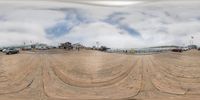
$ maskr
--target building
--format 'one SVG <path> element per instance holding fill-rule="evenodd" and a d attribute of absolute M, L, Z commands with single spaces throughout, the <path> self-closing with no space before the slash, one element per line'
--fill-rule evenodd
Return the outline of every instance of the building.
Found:
<path fill-rule="evenodd" d="M 24 51 L 28 50 L 32 50 L 32 46 L 28 45 L 23 47 L 22 46 L 22 50 L 26 50 Z"/>
<path fill-rule="evenodd" d="M 73 49 L 72 43 L 68 42 L 64 42 L 66 43 L 61 43 L 59 47 L 60 49 L 64 49 L 69 50 Z"/>
<path fill-rule="evenodd" d="M 188 45 L 188 48 L 191 49 L 197 49 L 197 45 Z"/>
<path fill-rule="evenodd" d="M 46 44 L 35 44 L 35 49 L 40 50 L 47 50 L 48 49 L 48 45 Z"/>
<path fill-rule="evenodd" d="M 77 43 L 72 45 L 74 47 L 72 48 L 76 50 L 83 49 L 86 47 L 80 44 L 81 43 Z"/>

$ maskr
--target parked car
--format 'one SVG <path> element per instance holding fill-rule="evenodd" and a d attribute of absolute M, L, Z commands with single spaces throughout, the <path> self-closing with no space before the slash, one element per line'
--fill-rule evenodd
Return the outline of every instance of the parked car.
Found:
<path fill-rule="evenodd" d="M 190 49 L 187 47 L 183 47 L 182 50 L 184 51 L 188 51 Z"/>
<path fill-rule="evenodd" d="M 172 49 L 172 52 L 182 52 L 183 50 L 179 48 L 175 49 Z"/>
<path fill-rule="evenodd" d="M 6 51 L 5 47 L 2 51 L 4 54 Z"/>
<path fill-rule="evenodd" d="M 0 48 L 0 52 L 2 52 L 3 48 Z"/>
<path fill-rule="evenodd" d="M 7 55 L 11 54 L 15 54 L 19 53 L 19 50 L 18 50 L 14 48 L 9 48 L 5 50 L 5 52 Z"/>

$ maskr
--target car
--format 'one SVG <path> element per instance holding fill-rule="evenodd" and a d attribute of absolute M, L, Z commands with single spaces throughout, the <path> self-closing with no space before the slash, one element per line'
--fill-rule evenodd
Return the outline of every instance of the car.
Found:
<path fill-rule="evenodd" d="M 179 48 L 175 49 L 172 49 L 172 52 L 183 52 L 183 50 Z"/>
<path fill-rule="evenodd" d="M 2 52 L 3 48 L 0 48 L 0 52 Z"/>
<path fill-rule="evenodd" d="M 4 54 L 6 51 L 5 47 L 2 51 Z"/>
<path fill-rule="evenodd" d="M 19 53 L 19 50 L 18 50 L 14 48 L 9 48 L 5 50 L 5 53 L 8 55 L 12 54 L 16 54 Z"/>
<path fill-rule="evenodd" d="M 184 51 L 188 51 L 190 49 L 188 47 L 187 47 L 180 48 Z"/>

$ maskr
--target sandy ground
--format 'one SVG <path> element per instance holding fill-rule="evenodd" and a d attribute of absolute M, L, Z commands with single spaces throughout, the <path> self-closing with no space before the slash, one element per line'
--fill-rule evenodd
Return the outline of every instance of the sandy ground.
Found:
<path fill-rule="evenodd" d="M 21 52 L 20 54 L 8 55 L 0 54 L 0 100 L 70 100 L 85 99 L 85 100 L 92 99 L 109 99 L 122 99 L 145 100 L 199 100 L 200 96 L 200 51 L 193 50 L 182 53 L 166 53 L 150 55 L 129 55 L 106 53 L 95 51 L 73 51 L 69 52 L 65 51 L 37 52 Z"/>

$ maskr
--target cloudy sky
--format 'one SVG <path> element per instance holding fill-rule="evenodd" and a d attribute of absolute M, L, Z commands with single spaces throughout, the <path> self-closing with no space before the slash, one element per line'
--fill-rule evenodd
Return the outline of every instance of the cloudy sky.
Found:
<path fill-rule="evenodd" d="M 47 1 L 11 1 L 13 2 L 0 1 L 0 46 L 21 45 L 25 42 L 28 44 L 32 41 L 34 43 L 46 43 L 52 45 L 57 45 L 61 42 L 69 41 L 73 43 L 79 43 L 83 44 L 87 46 L 93 46 L 97 42 L 103 45 L 113 48 L 137 48 L 154 46 L 169 45 L 186 45 L 190 44 L 191 36 L 194 36 L 193 43 L 200 45 L 200 2 L 196 1 L 163 2 L 151 2 L 132 5 L 121 7 L 96 6 L 94 5 L 80 4 L 63 2 Z"/>

